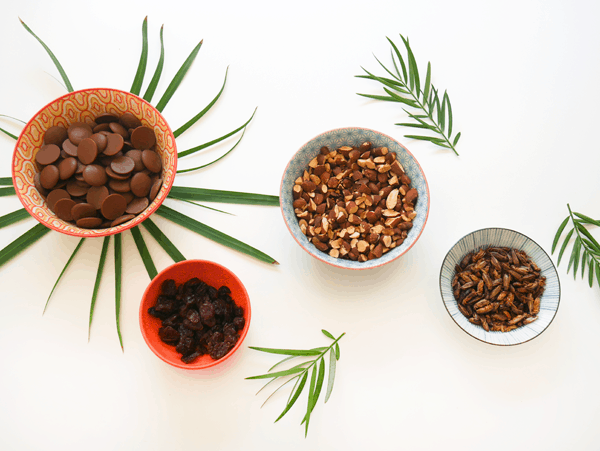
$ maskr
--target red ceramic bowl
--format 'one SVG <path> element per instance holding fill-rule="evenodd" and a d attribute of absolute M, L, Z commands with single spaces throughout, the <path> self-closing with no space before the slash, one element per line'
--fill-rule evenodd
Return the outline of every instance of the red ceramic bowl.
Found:
<path fill-rule="evenodd" d="M 240 347 L 245 338 L 249 328 L 251 316 L 251 308 L 248 293 L 239 278 L 228 269 L 214 262 L 203 260 L 188 260 L 174 264 L 161 272 L 151 281 L 144 294 L 140 306 L 140 326 L 142 334 L 147 344 L 154 353 L 165 362 L 175 367 L 190 370 L 197 370 L 212 367 L 223 362 L 232 356 Z M 222 286 L 227 286 L 231 291 L 231 296 L 236 304 L 244 309 L 245 326 L 241 332 L 240 337 L 234 348 L 220 360 L 213 360 L 208 354 L 197 358 L 192 364 L 186 364 L 181 361 L 181 355 L 175 351 L 175 347 L 164 343 L 159 338 L 158 331 L 161 326 L 161 320 L 150 315 L 147 310 L 154 305 L 160 292 L 162 283 L 168 279 L 172 279 L 179 285 L 195 277 L 218 289 Z"/>
<path fill-rule="evenodd" d="M 53 101 L 41 109 L 26 125 L 19 137 L 15 147 L 12 165 L 13 184 L 17 195 L 25 208 L 32 216 L 47 227 L 65 234 L 82 237 L 99 237 L 120 233 L 143 222 L 161 205 L 172 187 L 176 173 L 177 159 L 177 150 L 174 136 L 168 124 L 158 110 L 141 98 L 128 92 L 105 88 L 94 88 L 69 93 Z M 121 115 L 128 111 L 136 116 L 144 125 L 154 129 L 157 141 L 157 153 L 161 156 L 163 168 L 162 172 L 163 184 L 157 196 L 144 211 L 133 219 L 119 226 L 103 229 L 84 229 L 59 219 L 48 207 L 45 201 L 35 187 L 33 180 L 36 172 L 35 155 L 43 143 L 45 131 L 52 126 L 59 125 L 66 126 L 75 122 L 90 122 L 102 113 L 110 113 Z"/>

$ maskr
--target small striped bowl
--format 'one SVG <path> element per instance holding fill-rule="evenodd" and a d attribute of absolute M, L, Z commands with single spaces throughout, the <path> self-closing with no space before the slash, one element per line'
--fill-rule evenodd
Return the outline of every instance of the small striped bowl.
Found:
<path fill-rule="evenodd" d="M 533 339 L 546 330 L 556 315 L 560 300 L 560 281 L 555 267 L 549 256 L 537 243 L 521 233 L 512 230 L 499 228 L 487 228 L 475 231 L 463 237 L 450 249 L 443 262 L 440 273 L 440 287 L 442 299 L 448 312 L 457 325 L 474 338 L 487 343 L 502 346 L 507 346 L 521 344 Z M 471 323 L 459 310 L 451 286 L 455 271 L 455 265 L 469 252 L 490 246 L 496 246 L 509 247 L 525 251 L 528 255 L 542 270 L 542 275 L 546 277 L 546 288 L 542 296 L 540 310 L 537 320 L 532 323 L 508 332 L 485 331 L 482 327 Z"/>

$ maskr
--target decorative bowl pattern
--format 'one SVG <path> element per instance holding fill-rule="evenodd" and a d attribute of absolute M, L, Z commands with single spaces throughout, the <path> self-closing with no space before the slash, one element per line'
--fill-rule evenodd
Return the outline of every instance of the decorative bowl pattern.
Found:
<path fill-rule="evenodd" d="M 186 260 L 172 265 L 161 272 L 152 280 L 145 291 L 140 304 L 139 321 L 142 334 L 148 346 L 160 359 L 174 367 L 191 370 L 205 369 L 220 364 L 232 356 L 240 347 L 246 336 L 249 329 L 251 317 L 251 308 L 248 293 L 239 278 L 228 269 L 214 262 L 203 260 Z M 148 309 L 154 305 L 160 292 L 162 283 L 168 279 L 173 279 L 179 285 L 186 282 L 194 276 L 217 289 L 222 286 L 227 286 L 231 291 L 231 296 L 235 303 L 244 309 L 245 325 L 235 346 L 222 359 L 214 360 L 208 355 L 199 356 L 193 363 L 186 364 L 181 361 L 181 355 L 175 351 L 175 347 L 164 343 L 159 337 L 158 331 L 162 324 L 161 320 L 148 314 Z"/>
<path fill-rule="evenodd" d="M 165 199 L 173 184 L 177 165 L 177 150 L 174 136 L 169 126 L 161 114 L 150 104 L 136 95 L 115 89 L 97 88 L 72 92 L 53 101 L 41 109 L 26 125 L 19 137 L 15 147 L 12 165 L 13 184 L 17 195 L 27 211 L 40 222 L 51 229 L 70 235 L 82 237 L 100 237 L 120 233 L 141 223 L 153 213 Z M 42 145 L 45 131 L 52 126 L 61 125 L 66 127 L 73 122 L 90 122 L 101 113 L 111 113 L 120 115 L 126 112 L 130 112 L 140 119 L 143 125 L 153 128 L 157 141 L 157 151 L 162 158 L 163 168 L 163 185 L 153 202 L 140 214 L 130 221 L 115 227 L 104 229 L 83 229 L 59 219 L 48 207 L 45 201 L 35 187 L 33 179 L 36 172 L 35 155 Z"/>
<path fill-rule="evenodd" d="M 283 217 L 288 229 L 296 241 L 304 250 L 317 259 L 336 267 L 358 270 L 379 267 L 396 259 L 407 252 L 415 243 L 423 231 L 428 217 L 430 200 L 428 185 L 423 170 L 413 155 L 403 146 L 392 138 L 382 133 L 370 129 L 355 127 L 330 130 L 317 136 L 302 146 L 288 164 L 284 172 L 280 190 L 280 201 Z M 321 147 L 327 146 L 332 150 L 345 145 L 352 146 L 358 146 L 367 141 L 371 141 L 374 147 L 386 147 L 391 151 L 395 152 L 399 161 L 412 181 L 411 186 L 417 189 L 419 195 L 416 207 L 417 215 L 413 221 L 413 225 L 402 245 L 395 248 L 377 259 L 361 262 L 334 258 L 325 253 L 318 250 L 301 231 L 294 211 L 292 190 L 295 180 L 302 175 L 309 163 L 320 151 Z"/>
<path fill-rule="evenodd" d="M 500 228 L 488 228 L 475 231 L 462 238 L 450 249 L 443 262 L 440 273 L 440 285 L 441 295 L 445 306 L 452 319 L 467 333 L 477 339 L 490 344 L 504 346 L 521 344 L 538 336 L 548 327 L 556 315 L 560 300 L 560 281 L 555 267 L 549 256 L 537 243 L 521 233 L 512 230 Z M 546 277 L 546 288 L 541 299 L 540 312 L 537 320 L 532 323 L 508 332 L 486 331 L 480 326 L 472 324 L 458 309 L 451 285 L 455 272 L 455 267 L 467 253 L 488 246 L 504 246 L 519 249 L 526 252 L 542 271 L 542 275 Z"/>

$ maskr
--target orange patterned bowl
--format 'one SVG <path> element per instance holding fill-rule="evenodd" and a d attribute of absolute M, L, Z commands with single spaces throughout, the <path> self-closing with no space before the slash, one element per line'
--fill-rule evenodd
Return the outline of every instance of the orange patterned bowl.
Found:
<path fill-rule="evenodd" d="M 18 138 L 13 156 L 12 169 L 13 184 L 17 195 L 25 208 L 32 216 L 47 227 L 65 234 L 82 237 L 100 237 L 120 233 L 143 222 L 161 205 L 173 185 L 177 163 L 177 154 L 175 138 L 167 122 L 157 109 L 141 98 L 131 93 L 109 88 L 95 88 L 72 92 L 53 101 L 41 109 L 27 124 Z M 119 226 L 103 229 L 84 229 L 59 219 L 48 207 L 45 201 L 34 185 L 34 176 L 37 171 L 35 157 L 43 142 L 45 131 L 52 126 L 61 125 L 66 127 L 73 122 L 90 122 L 101 113 L 111 113 L 121 115 L 127 112 L 132 113 L 146 126 L 154 130 L 156 137 L 157 153 L 162 157 L 162 174 L 163 184 L 157 196 L 144 211 L 133 219 Z"/>

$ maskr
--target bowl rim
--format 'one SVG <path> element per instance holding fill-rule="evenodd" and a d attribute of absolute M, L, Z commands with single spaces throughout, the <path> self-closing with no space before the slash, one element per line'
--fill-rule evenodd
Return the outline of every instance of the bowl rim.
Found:
<path fill-rule="evenodd" d="M 166 363 L 174 367 L 191 371 L 195 371 L 207 369 L 223 363 L 238 351 L 246 337 L 250 326 L 251 318 L 251 306 L 250 297 L 245 286 L 236 274 L 232 271 L 224 266 L 213 261 L 201 259 L 190 259 L 174 263 L 161 271 L 152 279 L 145 289 L 140 301 L 139 314 L 139 324 L 141 333 L 148 348 L 160 359 Z M 180 360 L 174 362 L 161 355 L 149 340 L 147 331 L 144 327 L 144 315 L 148 314 L 143 306 L 149 290 L 154 281 L 177 266 L 191 263 L 207 263 L 216 267 L 220 270 L 228 273 L 237 281 L 245 294 L 247 301 L 247 307 L 245 310 L 245 324 L 239 339 L 233 348 L 223 357 L 200 367 L 194 367 L 184 363 Z"/>
<path fill-rule="evenodd" d="M 134 97 L 154 110 L 163 120 L 166 125 L 168 132 L 173 138 L 174 149 L 173 168 L 174 175 L 170 185 L 162 185 L 167 187 L 165 197 L 153 207 L 148 207 L 141 213 L 131 220 L 117 226 L 104 229 L 81 229 L 84 230 L 94 230 L 99 232 L 92 236 L 78 232 L 62 230 L 51 224 L 44 222 L 30 210 L 22 198 L 22 194 L 17 190 L 15 190 L 19 200 L 30 216 L 34 218 L 42 225 L 60 233 L 71 236 L 76 236 L 82 238 L 89 238 L 104 237 L 118 234 L 123 232 L 140 224 L 143 220 L 136 221 L 141 214 L 148 211 L 148 215 L 144 220 L 149 218 L 162 204 L 166 198 L 174 183 L 175 177 L 177 170 L 177 147 L 175 137 L 171 128 L 167 120 L 157 108 L 144 99 L 137 95 L 130 92 L 118 89 L 105 87 L 95 87 L 82 89 L 69 92 L 52 100 L 38 110 L 29 120 L 20 132 L 14 148 L 11 163 L 11 173 L 13 186 L 16 186 L 15 161 L 17 150 L 25 132 L 31 125 L 35 118 L 39 116 L 43 110 L 47 109 L 52 104 L 60 100 L 77 94 L 105 90 L 129 95 Z M 117 229 L 113 231 L 109 230 Z"/>
<path fill-rule="evenodd" d="M 374 266 L 364 267 L 349 267 L 342 264 L 335 264 L 309 252 L 292 231 L 284 213 L 283 205 L 280 201 L 280 211 L 283 217 L 286 226 L 290 234 L 300 247 L 312 257 L 322 262 L 334 267 L 356 271 L 374 269 L 383 266 L 396 260 L 408 252 L 417 242 L 425 229 L 427 223 L 430 210 L 431 196 L 427 179 L 422 167 L 414 155 L 402 144 L 397 140 L 386 134 L 370 128 L 351 126 L 345 127 L 337 128 L 322 132 L 312 138 L 301 145 L 291 158 L 284 169 L 280 185 L 279 195 L 282 200 L 283 187 L 288 169 L 298 154 L 299 151 L 311 142 L 323 135 L 338 131 L 345 131 L 355 129 L 369 131 L 387 138 L 396 143 L 406 151 L 414 160 L 423 176 L 427 193 L 427 210 L 425 220 L 419 233 L 409 247 L 391 260 L 383 262 Z"/>
<path fill-rule="evenodd" d="M 522 233 L 512 229 L 501 227 L 485 227 L 469 232 L 460 238 L 450 247 L 443 260 L 440 268 L 439 281 L 440 295 L 444 306 L 449 316 L 460 329 L 470 336 L 483 343 L 495 346 L 504 347 L 515 346 L 526 343 L 536 338 L 548 329 L 556 317 L 560 306 L 561 290 L 560 277 L 558 276 L 558 272 L 554 263 L 546 251 L 534 240 L 528 236 Z M 505 344 L 499 343 L 493 343 L 482 339 L 473 335 L 462 327 L 455 319 L 449 311 L 445 301 L 442 289 L 442 272 L 451 251 L 465 238 L 477 232 L 485 231 L 488 230 L 503 230 L 512 232 L 522 236 L 523 237 L 532 242 L 541 249 L 543 253 L 547 256 L 557 277 L 558 287 L 558 298 L 557 305 L 551 320 L 544 329 L 529 339 L 515 343 L 509 343 Z"/>

